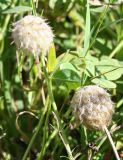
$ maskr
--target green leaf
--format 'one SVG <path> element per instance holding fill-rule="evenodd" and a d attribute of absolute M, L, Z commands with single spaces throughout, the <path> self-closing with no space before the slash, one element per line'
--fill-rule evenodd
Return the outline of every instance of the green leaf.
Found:
<path fill-rule="evenodd" d="M 112 80 L 116 80 L 120 78 L 122 76 L 123 72 L 123 68 L 120 64 L 118 60 L 114 59 L 111 59 L 107 57 L 102 57 L 102 59 L 98 64 L 96 67 L 99 72 L 103 75 L 105 75 L 103 76 L 107 78 L 105 79 Z"/>
<path fill-rule="evenodd" d="M 89 9 L 91 10 L 89 11 L 94 12 L 98 13 L 103 12 L 103 11 L 105 7 L 106 6 L 100 6 L 102 7 L 97 7 Z"/>
<path fill-rule="evenodd" d="M 118 25 L 116 24 L 123 21 L 123 18 L 120 19 L 116 20 L 115 20 L 112 22 L 110 22 L 103 26 L 100 30 L 101 31 L 107 28 L 112 26 L 113 25 Z"/>
<path fill-rule="evenodd" d="M 53 76 L 54 81 L 55 80 L 67 82 L 71 82 L 80 83 L 80 78 L 78 74 L 74 71 L 69 69 L 62 69 L 64 70 L 60 70 L 56 71 L 54 75 Z"/>
<path fill-rule="evenodd" d="M 90 76 L 95 76 L 95 67 L 93 63 L 89 60 L 86 60 L 86 70 L 92 75 Z"/>
<path fill-rule="evenodd" d="M 49 51 L 48 56 L 48 63 L 47 61 L 48 72 L 52 72 L 56 66 L 57 65 L 56 54 L 55 48 L 54 44 L 53 44 Z"/>
<path fill-rule="evenodd" d="M 64 62 L 66 63 L 62 63 L 60 66 L 60 70 L 67 69 L 69 69 L 75 71 L 77 73 L 78 72 L 74 66 L 69 62 Z"/>
<path fill-rule="evenodd" d="M 53 9 L 54 9 L 55 5 L 57 1 L 58 0 L 50 0 L 49 3 L 50 8 Z"/>
<path fill-rule="evenodd" d="M 68 82 L 64 83 L 66 84 L 69 91 L 74 90 L 75 90 L 81 86 L 81 84 L 77 82 L 72 82 L 74 83 Z"/>
<path fill-rule="evenodd" d="M 8 9 L 2 12 L 4 14 L 9 14 L 16 13 L 20 13 L 25 12 L 32 11 L 32 7 L 26 6 L 16 6 L 16 7 Z"/>
<path fill-rule="evenodd" d="M 116 88 L 116 84 L 108 80 L 101 78 L 96 78 L 92 80 L 92 83 L 96 84 L 104 88 Z"/>
<path fill-rule="evenodd" d="M 77 52 L 69 52 L 69 50 L 65 53 L 64 53 L 57 57 L 58 64 L 61 64 L 61 61 L 63 63 L 67 62 L 71 62 L 72 65 L 74 65 L 72 62 L 76 59 L 78 60 L 76 61 L 81 61 L 81 60 L 78 56 Z M 75 63 L 76 65 L 76 62 Z M 78 63 L 77 62 L 77 64 L 78 64 Z"/>

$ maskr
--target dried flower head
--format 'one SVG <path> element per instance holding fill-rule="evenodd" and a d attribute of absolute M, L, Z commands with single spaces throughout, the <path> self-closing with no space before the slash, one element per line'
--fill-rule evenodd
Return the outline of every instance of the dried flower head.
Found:
<path fill-rule="evenodd" d="M 12 36 L 14 40 L 14 41 L 18 48 L 33 54 L 35 56 L 39 56 L 40 53 L 46 54 L 50 47 L 53 41 L 53 38 L 54 36 L 50 27 L 45 21 L 44 19 L 36 16 L 31 15 L 27 15 L 29 16 L 26 16 L 20 20 L 14 23 L 13 26 L 12 32 Z"/>
<path fill-rule="evenodd" d="M 79 124 L 82 123 L 88 128 L 93 129 L 103 130 L 103 127 L 109 125 L 111 121 L 113 112 L 114 112 L 113 104 L 110 98 L 110 95 L 102 88 L 98 86 L 94 85 L 91 85 L 80 88 L 79 90 L 77 90 L 72 99 L 71 106 L 73 110 L 73 113 L 76 119 Z"/>

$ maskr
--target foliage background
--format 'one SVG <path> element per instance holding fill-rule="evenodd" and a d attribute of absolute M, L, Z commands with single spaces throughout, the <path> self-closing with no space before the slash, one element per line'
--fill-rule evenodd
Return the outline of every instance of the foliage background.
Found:
<path fill-rule="evenodd" d="M 20 160 L 22 158 L 39 121 L 40 117 L 42 117 L 42 123 L 38 134 L 34 142 L 29 155 L 28 156 L 29 159 L 35 159 L 39 152 L 43 160 L 53 160 L 64 159 L 68 156 L 63 143 L 60 138 L 59 134 L 62 130 L 58 131 L 56 120 L 53 113 L 48 106 L 47 87 L 45 81 L 38 78 L 38 72 L 32 56 L 23 56 L 16 48 L 12 41 L 11 35 L 12 23 L 28 14 L 35 13 L 35 9 L 38 15 L 45 17 L 54 30 L 55 37 L 54 39 L 56 51 L 52 48 L 49 55 L 47 65 L 49 71 L 52 75 L 53 91 L 59 114 L 64 131 L 74 155 L 78 155 L 79 160 L 89 159 L 89 156 L 96 160 L 107 159 L 115 159 L 108 141 L 104 139 L 101 132 L 86 130 L 82 125 L 72 130 L 70 126 L 75 123 L 70 108 L 70 101 L 74 91 L 81 86 L 91 84 L 97 84 L 107 89 L 111 93 L 115 106 L 115 112 L 111 126 L 109 128 L 117 130 L 112 135 L 120 156 L 123 158 L 123 128 L 122 130 L 123 116 L 123 31 L 122 27 L 123 13 L 123 3 L 118 4 L 118 1 L 110 1 L 112 5 L 108 6 L 109 0 L 101 1 L 101 5 L 94 4 L 85 0 L 37 0 L 36 2 L 23 0 L 1 0 L 0 3 L 0 160 L 7 160 L 11 159 Z M 93 143 L 95 143 L 93 148 L 89 146 Z M 94 151 L 96 146 L 99 151 Z M 100 143 L 104 140 L 104 143 Z"/>

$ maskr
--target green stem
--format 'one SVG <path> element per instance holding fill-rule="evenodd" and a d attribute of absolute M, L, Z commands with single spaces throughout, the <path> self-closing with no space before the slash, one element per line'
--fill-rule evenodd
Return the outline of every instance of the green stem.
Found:
<path fill-rule="evenodd" d="M 87 131 L 85 126 L 84 128 L 85 140 L 86 146 L 88 144 Z"/>
<path fill-rule="evenodd" d="M 38 133 L 40 129 L 42 122 L 42 118 L 40 118 L 40 120 L 36 130 L 32 137 L 30 142 L 23 157 L 22 156 L 22 160 L 26 160 L 26 158 L 33 144 Z"/>
<path fill-rule="evenodd" d="M 36 11 L 36 7 L 34 3 L 34 0 L 30 0 L 31 5 L 33 9 L 33 14 L 36 15 L 37 15 Z"/>
<path fill-rule="evenodd" d="M 43 115 L 41 115 L 40 119 L 35 132 L 34 133 L 30 141 L 25 153 L 24 154 L 22 158 L 22 160 L 26 160 L 26 159 L 31 148 L 33 144 L 40 129 L 42 125 L 43 119 L 46 112 L 43 112 Z M 45 107 L 47 108 L 47 106 L 49 102 L 49 97 L 47 97 L 47 99 Z M 44 109 L 45 111 L 47 110 L 45 109 Z"/>
<path fill-rule="evenodd" d="M 96 149 L 98 152 L 100 148 L 107 138 L 106 136 L 104 137 L 103 138 L 100 142 L 98 146 L 97 145 Z"/>
<path fill-rule="evenodd" d="M 109 58 L 113 58 L 116 54 L 117 53 L 123 48 L 123 41 L 121 41 L 111 53 L 109 56 Z"/>
<path fill-rule="evenodd" d="M 40 152 L 38 157 L 37 160 L 42 160 L 44 154 L 46 150 L 51 142 L 52 139 L 57 135 L 58 131 L 56 130 L 55 129 L 49 137 L 45 144 L 42 145 L 42 149 L 41 152 Z M 44 134 L 46 134 L 45 131 Z"/>
<path fill-rule="evenodd" d="M 37 160 L 42 160 L 43 158 L 43 157 L 45 150 L 44 145 L 45 147 L 46 136 L 46 132 L 48 121 L 49 116 L 51 109 L 51 104 L 49 104 L 49 110 L 48 110 L 45 122 L 44 127 L 43 138 L 42 143 L 42 147 L 41 151 L 38 155 L 38 156 Z"/>
<path fill-rule="evenodd" d="M 54 97 L 52 91 L 52 83 L 51 78 L 48 77 L 48 72 L 47 72 L 44 60 L 44 57 L 42 53 L 42 59 L 41 57 L 43 70 L 47 84 L 49 98 L 51 102 L 53 108 L 53 112 L 54 112 L 58 121 L 60 133 L 60 136 L 66 149 L 70 160 L 74 160 L 73 155 L 72 157 L 72 152 L 70 148 L 69 144 L 65 135 L 63 129 L 60 118 L 58 113 L 56 104 L 54 100 Z M 26 158 L 32 146 L 37 135 L 39 131 L 41 126 L 42 126 L 42 117 L 41 117 L 36 130 L 33 136 L 32 137 L 32 138 L 23 157 L 22 160 L 26 160 Z M 42 157 L 42 152 L 40 155 L 39 153 L 39 158 L 41 154 Z M 49 108 L 48 109 L 49 111 Z"/>
<path fill-rule="evenodd" d="M 56 104 L 54 98 L 52 90 L 52 81 L 50 77 L 49 79 L 48 73 L 46 69 L 45 63 L 44 60 L 43 53 L 42 55 L 42 59 L 41 57 L 42 63 L 42 65 L 46 81 L 47 81 L 47 85 L 49 97 L 50 98 L 53 109 L 53 113 L 54 112 L 57 119 L 59 125 L 60 135 L 61 138 L 64 145 L 66 149 L 70 160 L 74 160 L 74 157 L 72 156 L 72 152 L 71 150 L 68 142 L 64 132 L 63 129 L 60 118 L 58 112 Z"/>

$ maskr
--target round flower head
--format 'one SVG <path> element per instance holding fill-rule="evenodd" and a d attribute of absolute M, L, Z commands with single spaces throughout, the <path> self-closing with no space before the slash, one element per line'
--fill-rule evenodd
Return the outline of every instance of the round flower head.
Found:
<path fill-rule="evenodd" d="M 94 85 L 91 85 L 80 88 L 79 90 L 77 90 L 72 99 L 71 105 L 73 112 L 74 115 L 76 119 L 79 124 L 82 123 L 88 128 L 93 129 L 103 130 L 103 127 L 109 125 L 111 121 L 113 112 L 114 112 L 113 104 L 110 98 L 110 95 L 102 88 L 98 86 Z"/>
<path fill-rule="evenodd" d="M 14 41 L 18 48 L 33 54 L 35 56 L 39 56 L 40 53 L 46 54 L 50 47 L 53 41 L 53 38 L 54 36 L 51 29 L 47 23 L 46 23 L 44 19 L 36 16 L 31 15 L 27 15 L 29 16 L 26 16 L 20 20 L 14 23 L 13 26 L 12 32 L 12 36 L 14 40 Z"/>

